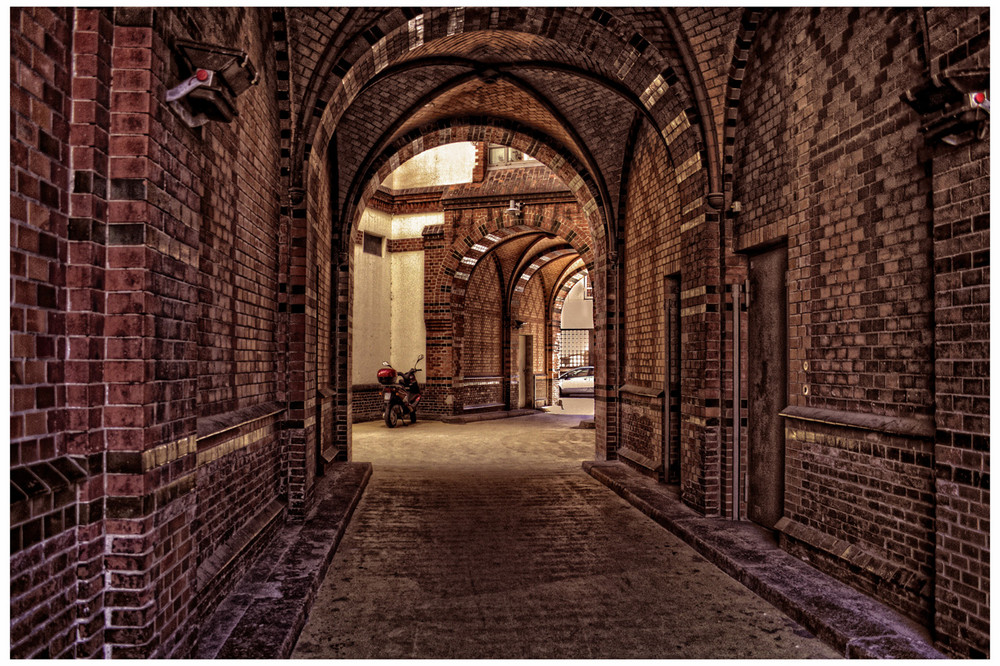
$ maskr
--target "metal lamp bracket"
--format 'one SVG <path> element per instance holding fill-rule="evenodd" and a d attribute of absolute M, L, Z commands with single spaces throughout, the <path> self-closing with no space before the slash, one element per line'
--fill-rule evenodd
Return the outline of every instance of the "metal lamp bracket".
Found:
<path fill-rule="evenodd" d="M 166 92 L 166 100 L 180 117 L 191 127 L 198 127 L 208 123 L 209 119 L 204 113 L 192 115 L 185 105 L 180 102 L 193 91 L 201 87 L 211 87 L 217 73 L 209 70 L 199 69 L 196 73 L 177 86 Z"/>
<path fill-rule="evenodd" d="M 185 80 L 167 92 L 166 100 L 186 124 L 191 127 L 198 127 L 210 121 L 230 122 L 237 116 L 236 97 L 259 81 L 259 75 L 244 51 L 219 45 L 176 39 L 171 46 L 177 56 L 180 75 L 191 74 Z"/>

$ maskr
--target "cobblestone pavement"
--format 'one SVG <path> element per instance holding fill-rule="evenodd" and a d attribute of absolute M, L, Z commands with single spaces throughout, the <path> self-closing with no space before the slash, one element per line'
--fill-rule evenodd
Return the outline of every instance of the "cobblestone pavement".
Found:
<path fill-rule="evenodd" d="M 581 470 L 580 461 L 593 457 L 594 431 L 574 429 L 582 417 L 556 413 L 463 425 L 424 422 L 390 431 L 378 422 L 354 425 L 354 460 L 373 462 L 374 474 L 332 563 L 292 657 L 296 658 L 835 658 L 839 655 Z"/>

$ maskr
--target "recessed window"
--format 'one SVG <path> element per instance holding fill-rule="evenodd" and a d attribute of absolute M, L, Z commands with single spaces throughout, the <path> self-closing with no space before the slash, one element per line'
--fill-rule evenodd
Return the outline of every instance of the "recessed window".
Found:
<path fill-rule="evenodd" d="M 383 237 L 365 232 L 363 233 L 363 252 L 369 254 L 377 256 L 382 256 L 383 252 Z"/>
<path fill-rule="evenodd" d="M 501 166 L 516 165 L 522 163 L 537 162 L 535 160 L 521 151 L 510 147 L 492 144 L 490 144 L 488 150 L 488 165 L 492 167 Z"/>

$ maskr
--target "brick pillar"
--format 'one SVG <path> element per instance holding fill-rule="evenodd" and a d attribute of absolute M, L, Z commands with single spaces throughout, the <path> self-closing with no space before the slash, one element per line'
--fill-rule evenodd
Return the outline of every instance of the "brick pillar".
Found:
<path fill-rule="evenodd" d="M 487 157 L 487 144 L 484 142 L 477 142 L 475 145 L 475 153 L 474 164 L 472 174 L 472 183 L 479 183 L 485 181 Z"/>
<path fill-rule="evenodd" d="M 310 322 L 315 316 L 307 308 L 307 292 L 311 283 L 309 279 L 309 232 L 306 201 L 301 192 L 292 192 L 291 206 L 282 217 L 282 224 L 287 230 L 287 263 L 279 290 L 283 298 L 278 308 L 285 313 L 285 365 L 287 413 L 283 434 L 285 455 L 283 464 L 286 472 L 289 516 L 294 520 L 304 519 L 313 491 L 316 472 L 316 457 L 309 447 L 315 436 L 315 367 L 311 360 L 315 357 L 316 329 Z"/>
<path fill-rule="evenodd" d="M 456 368 L 455 363 L 460 361 L 459 356 L 455 354 L 451 304 L 451 276 L 442 270 L 447 251 L 446 230 L 453 212 L 445 211 L 446 224 L 425 227 L 422 233 L 424 244 L 424 315 L 426 331 L 426 380 L 422 388 L 421 409 L 428 413 L 451 415 L 461 408 L 453 384 Z"/>
<path fill-rule="evenodd" d="M 193 138 L 164 105 L 168 74 L 163 56 L 169 51 L 154 27 L 154 11 L 147 8 L 115 9 L 111 113 L 106 288 L 107 292 L 105 381 L 107 394 L 106 559 L 106 656 L 138 658 L 185 655 L 194 639 L 188 621 L 194 604 L 195 562 L 191 528 L 195 518 L 195 475 L 198 242 L 199 213 L 187 203 L 200 197 L 197 180 L 185 179 L 185 174 L 197 173 L 197 158 L 190 148 Z"/>
<path fill-rule="evenodd" d="M 104 643 L 104 553 L 105 529 L 103 517 L 105 448 L 103 364 L 106 341 L 104 330 L 104 300 L 108 204 L 109 146 L 112 24 L 109 11 L 76 9 L 73 48 L 73 107 L 70 134 L 72 172 L 66 277 L 67 283 L 66 438 L 68 453 L 87 458 L 90 475 L 78 498 L 78 624 L 76 657 L 100 657 Z"/>
<path fill-rule="evenodd" d="M 622 357 L 618 342 L 617 332 L 623 321 L 624 313 L 619 302 L 617 274 L 622 269 L 617 255 L 610 257 L 606 247 L 607 239 L 601 239 L 595 252 L 594 269 L 591 277 L 594 287 L 594 348 L 601 351 L 591 356 L 595 374 L 595 460 L 616 460 L 619 441 L 619 423 L 617 409 L 619 366 Z"/>
<path fill-rule="evenodd" d="M 681 424 L 681 493 L 683 501 L 709 516 L 719 515 L 721 508 L 721 451 L 720 432 L 721 366 L 719 352 L 722 345 L 722 329 L 720 312 L 721 292 L 719 262 L 719 213 L 703 203 L 686 209 L 687 213 L 682 215 L 682 244 L 686 249 L 682 259 L 680 307 L 681 312 L 682 356 L 681 381 L 682 385 Z"/>
<path fill-rule="evenodd" d="M 353 321 L 352 316 L 353 300 L 351 291 L 353 287 L 353 251 L 347 250 L 339 254 L 339 262 L 334 268 L 333 275 L 331 311 L 334 319 L 331 325 L 333 341 L 332 358 L 334 381 L 334 417 L 335 429 L 332 436 L 333 457 L 338 460 L 352 460 L 351 446 L 352 410 L 351 392 L 352 364 L 351 342 Z"/>

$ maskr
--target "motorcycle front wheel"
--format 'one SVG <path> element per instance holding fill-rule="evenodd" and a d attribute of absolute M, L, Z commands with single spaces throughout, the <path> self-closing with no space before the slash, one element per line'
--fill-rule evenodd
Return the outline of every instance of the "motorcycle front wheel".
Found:
<path fill-rule="evenodd" d="M 402 406 L 398 404 L 392 404 L 386 409 L 384 420 L 387 427 L 394 428 L 402 418 Z"/>

